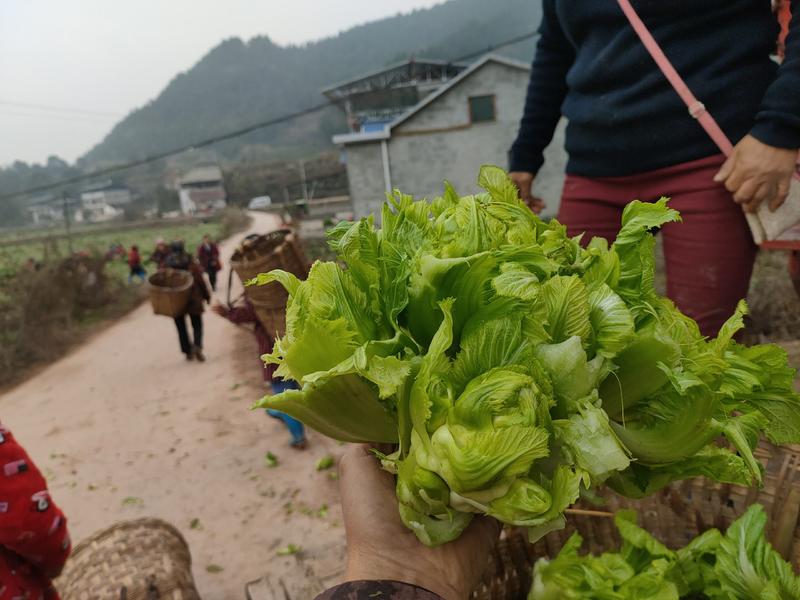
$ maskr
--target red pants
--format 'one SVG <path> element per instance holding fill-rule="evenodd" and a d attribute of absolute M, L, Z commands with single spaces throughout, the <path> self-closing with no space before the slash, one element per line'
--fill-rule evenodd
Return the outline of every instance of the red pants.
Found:
<path fill-rule="evenodd" d="M 631 176 L 600 178 L 590 178 L 568 175 L 564 187 L 558 219 L 567 226 L 570 236 L 586 231 L 585 242 L 595 235 L 613 241 L 619 229 L 623 207 L 631 200 L 653 201 L 662 196 L 672 197 L 670 206 L 680 211 L 683 222 L 666 224 L 661 231 L 666 261 L 667 294 L 683 312 L 695 319 L 704 335 L 713 336 L 733 312 L 738 301 L 746 296 L 757 248 L 752 239 L 741 208 L 723 186 L 712 181 L 724 158 L 720 155 Z"/>

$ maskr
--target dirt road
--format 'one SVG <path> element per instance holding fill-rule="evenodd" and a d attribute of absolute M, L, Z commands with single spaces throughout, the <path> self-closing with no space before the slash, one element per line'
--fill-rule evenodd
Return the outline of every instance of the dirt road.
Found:
<path fill-rule="evenodd" d="M 342 565 L 343 539 L 336 482 L 329 475 L 333 471 L 316 471 L 317 460 L 328 454 L 338 457 L 344 448 L 309 431 L 310 447 L 302 452 L 290 449 L 285 428 L 262 411 L 250 411 L 248 406 L 264 392 L 252 334 L 207 311 L 204 316 L 207 363 L 187 362 L 179 350 L 175 328 L 170 319 L 153 315 L 147 303 L 63 358 L 53 356 L 53 365 L 0 397 L 0 419 L 11 428 L 47 476 L 54 500 L 65 510 L 75 542 L 115 521 L 151 515 L 171 522 L 183 532 L 192 551 L 195 580 L 203 599 L 244 598 L 244 583 L 267 574 L 286 580 L 294 598 L 307 597 L 324 582 L 334 579 Z M 270 215 L 254 214 L 253 231 L 267 231 L 277 226 Z M 276 557 L 276 551 L 292 543 L 303 549 L 294 556 Z M 227 269 L 220 274 L 217 296 L 225 301 Z M 241 234 L 223 244 L 221 256 L 228 258 Z M 264 460 L 267 450 L 278 456 L 279 465 L 269 469 Z"/>

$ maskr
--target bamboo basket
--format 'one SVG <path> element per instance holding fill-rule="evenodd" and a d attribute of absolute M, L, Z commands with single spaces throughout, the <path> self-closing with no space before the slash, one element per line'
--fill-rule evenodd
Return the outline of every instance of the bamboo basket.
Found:
<path fill-rule="evenodd" d="M 493 551 L 481 582 L 471 596 L 471 600 L 526 600 L 530 586 L 533 564 L 540 558 L 553 558 L 575 530 L 583 537 L 583 551 L 594 553 L 617 550 L 621 542 L 613 521 L 607 514 L 625 508 L 633 508 L 638 512 L 639 524 L 668 547 L 676 549 L 685 545 L 693 538 L 712 527 L 723 531 L 753 503 L 762 503 L 769 518 L 766 533 L 770 542 L 796 569 L 800 569 L 800 528 L 797 523 L 800 512 L 800 446 L 776 446 L 762 440 L 755 454 L 765 468 L 763 489 L 752 489 L 715 482 L 702 478 L 676 482 L 647 498 L 638 500 L 624 498 L 606 489 L 599 490 L 606 503 L 601 507 L 580 503 L 574 507 L 575 511 L 567 515 L 567 528 L 552 532 L 534 544 L 528 543 L 523 530 L 506 532 Z"/>
<path fill-rule="evenodd" d="M 231 266 L 243 282 L 274 269 L 282 269 L 304 279 L 308 273 L 308 262 L 297 237 L 290 229 L 280 229 L 244 242 L 239 246 L 230 259 Z M 279 283 L 274 282 L 263 286 L 245 286 L 245 292 L 253 305 L 258 318 L 270 334 L 281 336 L 285 334 L 285 311 L 288 293 Z"/>
<path fill-rule="evenodd" d="M 148 292 L 154 314 L 175 317 L 184 313 L 187 304 L 191 295 L 191 289 L 194 283 L 192 275 L 187 271 L 165 268 L 154 273 L 148 279 Z"/>
<path fill-rule="evenodd" d="M 135 520 L 119 522 L 86 538 L 75 547 L 61 576 L 54 582 L 63 600 L 200 600 L 191 572 L 191 556 L 187 543 L 177 529 L 164 521 L 153 518 L 144 518 Z"/>

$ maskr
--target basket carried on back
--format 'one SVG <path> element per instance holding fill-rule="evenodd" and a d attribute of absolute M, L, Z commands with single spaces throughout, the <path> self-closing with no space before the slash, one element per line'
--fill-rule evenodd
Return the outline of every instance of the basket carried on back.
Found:
<path fill-rule="evenodd" d="M 762 504 L 769 517 L 766 533 L 771 544 L 798 570 L 800 566 L 800 528 L 797 523 L 800 512 L 800 446 L 777 446 L 762 440 L 755 455 L 765 467 L 764 486 L 761 490 L 719 483 L 703 478 L 676 482 L 645 499 L 635 500 L 624 498 L 608 490 L 601 490 L 600 494 L 607 502 L 601 507 L 586 504 L 576 505 L 575 509 L 585 509 L 587 513 L 602 511 L 614 512 L 624 508 L 633 508 L 638 512 L 639 524 L 668 547 L 675 549 L 685 546 L 691 539 L 713 527 L 723 531 L 753 503 Z M 528 544 L 524 531 L 515 530 L 501 540 L 493 551 L 481 583 L 471 596 L 472 600 L 525 600 L 530 589 L 533 564 L 540 558 L 553 558 L 574 531 L 583 537 L 583 550 L 596 554 L 619 549 L 621 542 L 612 518 L 588 514 L 567 514 L 567 528 L 549 534 L 534 544 Z"/>
<path fill-rule="evenodd" d="M 191 556 L 187 543 L 177 529 L 170 524 L 156 518 L 144 518 L 130 521 L 119 522 L 86 538 L 75 547 L 61 575 L 56 581 L 56 586 L 63 600 L 148 600 L 155 598 L 162 600 L 200 600 L 191 572 Z"/>
<path fill-rule="evenodd" d="M 155 314 L 173 317 L 183 314 L 190 297 L 194 281 L 192 275 L 187 271 L 166 268 L 156 272 L 148 277 L 148 289 L 150 301 Z"/>
<path fill-rule="evenodd" d="M 245 240 L 233 254 L 230 261 L 232 268 L 243 282 L 274 269 L 281 269 L 294 274 L 300 278 L 306 278 L 308 271 L 308 263 L 297 236 L 290 229 L 281 229 L 269 233 Z M 253 305 L 259 319 L 270 334 L 282 336 L 285 331 L 285 309 L 288 295 L 283 286 L 275 282 L 262 286 L 249 286 L 245 288 L 245 293 Z"/>

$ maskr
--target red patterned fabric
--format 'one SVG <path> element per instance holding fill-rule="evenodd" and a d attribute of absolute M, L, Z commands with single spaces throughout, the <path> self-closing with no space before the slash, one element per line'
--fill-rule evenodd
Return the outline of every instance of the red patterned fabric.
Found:
<path fill-rule="evenodd" d="M 58 600 L 58 595 L 49 580 L 60 572 L 71 550 L 71 545 L 64 515 L 51 500 L 44 478 L 25 451 L 16 441 L 8 429 L 0 425 L 0 600 Z"/>

